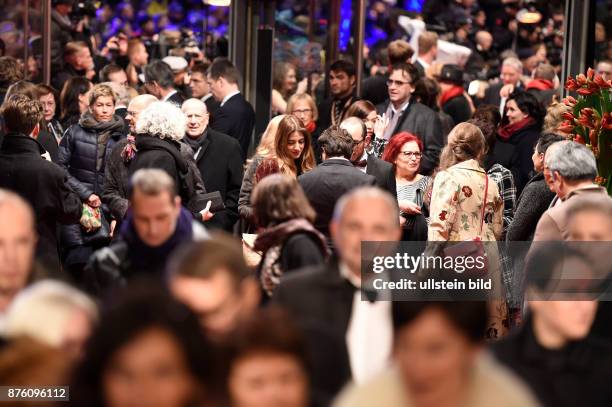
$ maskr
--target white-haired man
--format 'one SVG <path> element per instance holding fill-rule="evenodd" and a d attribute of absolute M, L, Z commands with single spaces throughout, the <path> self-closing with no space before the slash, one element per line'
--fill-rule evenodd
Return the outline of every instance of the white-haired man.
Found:
<path fill-rule="evenodd" d="M 594 155 L 587 147 L 572 141 L 560 141 L 547 151 L 545 158 L 545 168 L 550 174 L 552 188 L 562 202 L 544 212 L 537 225 L 533 241 L 546 241 L 565 240 L 569 237 L 568 220 L 568 213 L 570 206 L 566 203 L 569 199 L 574 204 L 582 199 L 590 199 L 607 195 L 605 188 L 595 185 L 594 180 L 597 175 L 597 168 Z"/>
<path fill-rule="evenodd" d="M 148 94 L 136 96 L 129 104 L 126 120 L 129 126 L 130 134 L 127 139 L 119 141 L 113 148 L 106 167 L 104 190 L 101 200 L 109 207 L 114 219 L 120 222 L 126 215 L 128 207 L 128 198 L 129 170 L 136 157 L 137 148 L 135 144 L 137 135 L 136 124 L 142 112 L 155 102 L 162 103 L 161 107 L 168 106 L 167 102 L 157 102 L 157 98 Z M 184 205 L 195 214 L 203 209 L 200 197 L 206 192 L 200 175 L 195 163 L 190 149 L 182 144 L 178 144 L 181 156 L 187 165 L 187 173 L 184 179 L 186 184 L 193 185 L 194 192 L 187 201 L 183 201 Z M 175 105 L 170 105 L 174 112 L 179 111 Z M 176 144 L 169 144 L 172 149 Z"/>
<path fill-rule="evenodd" d="M 333 371 L 325 388 L 316 389 L 322 394 L 335 394 L 349 380 L 360 383 L 379 372 L 387 366 L 392 344 L 391 301 L 361 301 L 361 243 L 369 241 L 398 241 L 401 231 L 397 220 L 399 215 L 396 199 L 387 192 L 375 187 L 360 187 L 346 194 L 338 201 L 330 227 L 331 235 L 338 252 L 338 261 L 288 274 L 282 280 L 271 300 L 286 308 L 305 326 L 317 326 L 317 337 L 324 331 L 328 336 L 327 348 L 312 349 L 315 367 Z"/>

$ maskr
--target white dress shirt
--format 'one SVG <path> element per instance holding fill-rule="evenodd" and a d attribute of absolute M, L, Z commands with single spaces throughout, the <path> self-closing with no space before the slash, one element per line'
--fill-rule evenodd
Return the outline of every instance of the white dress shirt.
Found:
<path fill-rule="evenodd" d="M 173 90 L 165 96 L 162 101 L 169 101 L 167 100 L 175 94 L 178 93 L 177 90 Z"/>
<path fill-rule="evenodd" d="M 393 332 L 390 301 L 381 301 L 371 302 L 367 300 L 362 300 L 361 290 L 356 290 L 353 299 L 351 316 L 346 334 L 346 341 L 353 381 L 358 384 L 362 383 L 379 373 L 389 366 L 392 348 Z M 341 275 L 357 288 L 361 286 L 360 278 L 352 273 L 345 264 L 341 262 L 339 268 Z"/>

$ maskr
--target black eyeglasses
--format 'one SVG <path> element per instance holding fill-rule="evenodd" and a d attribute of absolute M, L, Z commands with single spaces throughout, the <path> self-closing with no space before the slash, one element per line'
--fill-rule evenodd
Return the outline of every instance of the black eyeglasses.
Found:
<path fill-rule="evenodd" d="M 404 81 L 400 81 L 389 79 L 386 82 L 388 87 L 393 85 L 400 86 L 406 85 L 412 83 L 410 82 Z"/>

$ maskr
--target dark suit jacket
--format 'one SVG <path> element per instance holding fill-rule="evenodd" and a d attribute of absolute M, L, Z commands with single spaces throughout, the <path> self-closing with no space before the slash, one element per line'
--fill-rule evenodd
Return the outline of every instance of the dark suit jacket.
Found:
<path fill-rule="evenodd" d="M 412 63 L 419 73 L 421 77 L 424 77 L 425 75 L 425 67 L 417 60 L 414 61 L 416 62 Z"/>
<path fill-rule="evenodd" d="M 165 101 L 169 102 L 174 103 L 180 108 L 182 104 L 185 100 L 185 98 L 181 92 L 179 91 L 178 91 L 172 95 L 172 96 Z"/>
<path fill-rule="evenodd" d="M 255 114 L 253 109 L 249 102 L 244 97 L 241 93 L 233 96 L 217 109 L 211 118 L 210 127 L 215 130 L 228 135 L 236 139 L 239 143 L 242 150 L 242 156 L 243 162 L 246 158 L 250 143 L 255 122 Z"/>
<path fill-rule="evenodd" d="M 198 150 L 194 152 L 196 163 L 208 192 L 219 191 L 225 204 L 225 210 L 215 213 L 212 219 L 206 222 L 206 226 L 221 228 L 230 232 L 238 218 L 238 200 L 243 176 L 242 153 L 239 143 L 233 138 L 207 127 L 205 137 Z"/>
<path fill-rule="evenodd" d="M 485 91 L 485 95 L 483 101 L 482 99 L 482 104 L 489 104 L 494 105 L 499 107 L 501 103 L 500 91 L 504 85 L 503 82 L 499 82 L 499 83 L 492 85 Z M 522 88 L 522 85 L 519 81 L 518 88 Z"/>
<path fill-rule="evenodd" d="M 470 119 L 472 115 L 471 107 L 468 101 L 464 95 L 460 95 L 449 100 L 442 106 L 442 110 L 452 118 L 455 125 L 466 121 Z"/>
<path fill-rule="evenodd" d="M 319 134 L 332 125 L 332 121 L 331 114 L 334 98 L 330 97 L 322 101 L 317 107 L 319 114 L 317 125 L 317 131 Z M 345 118 L 345 114 L 351 104 L 360 99 L 353 93 L 350 99 L 350 103 L 345 103 L 343 106 L 343 110 L 340 121 L 341 121 Z"/>
<path fill-rule="evenodd" d="M 367 159 L 366 174 L 373 175 L 376 179 L 376 185 L 392 194 L 393 197 L 397 198 L 396 181 L 394 168 L 392 164 L 378 158 L 374 154 L 369 154 Z"/>
<path fill-rule="evenodd" d="M 332 399 L 351 378 L 351 372 L 346 339 L 346 335 L 352 312 L 352 305 L 355 288 L 341 276 L 336 262 L 332 261 L 328 264 L 316 266 L 285 274 L 278 285 L 272 298 L 272 303 L 277 304 L 288 310 L 304 331 L 313 369 L 313 391 L 319 400 Z"/>
<path fill-rule="evenodd" d="M 423 154 L 420 172 L 424 175 L 430 175 L 438 165 L 440 152 L 443 146 L 443 140 L 442 125 L 438 114 L 428 107 L 418 102 L 411 101 L 398 120 L 392 135 L 402 132 L 409 132 L 414 134 L 420 138 L 423 144 Z M 389 103 L 388 100 L 385 104 L 377 106 L 377 111 L 381 114 L 386 112 Z"/>
<path fill-rule="evenodd" d="M 373 176 L 365 174 L 354 166 L 350 161 L 338 158 L 332 158 L 325 161 L 309 172 L 297 178 L 304 191 L 306 196 L 313 207 L 317 215 L 314 224 L 315 228 L 329 238 L 329 223 L 332 218 L 335 205 L 339 198 L 347 192 L 357 187 L 367 185 L 376 185 L 376 180 Z"/>

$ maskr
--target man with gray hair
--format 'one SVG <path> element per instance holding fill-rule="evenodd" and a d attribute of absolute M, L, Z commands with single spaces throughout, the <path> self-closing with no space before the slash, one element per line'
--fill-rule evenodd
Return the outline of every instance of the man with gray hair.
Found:
<path fill-rule="evenodd" d="M 109 208 L 114 219 L 120 223 L 128 211 L 128 184 L 130 163 L 135 159 L 137 150 L 136 145 L 136 123 L 143 111 L 158 99 L 148 94 L 137 96 L 131 100 L 128 106 L 126 120 L 129 126 L 130 133 L 126 139 L 121 140 L 114 146 L 107 163 L 105 173 L 104 191 L 102 195 L 102 200 Z M 199 197 L 206 193 L 203 183 L 189 147 L 180 143 L 180 155 L 186 162 L 188 166 L 186 180 L 193 179 L 196 192 L 195 196 Z M 182 202 L 193 212 L 201 210 L 201 203 L 196 199 Z"/>
<path fill-rule="evenodd" d="M 398 221 L 399 214 L 395 198 L 385 191 L 375 187 L 359 187 L 344 195 L 337 203 L 330 225 L 331 235 L 338 253 L 337 259 L 329 263 L 286 274 L 275 291 L 272 301 L 284 307 L 299 321 L 306 326 L 313 323 L 322 331 L 328 333 L 330 343 L 336 346 L 337 352 L 331 352 L 327 349 L 311 349 L 313 357 L 313 366 L 318 369 L 327 369 L 332 376 L 326 388 L 317 388 L 321 383 L 313 383 L 319 394 L 335 395 L 345 383 L 351 380 L 359 384 L 387 367 L 392 344 L 391 301 L 362 300 L 361 243 L 365 242 L 398 241 L 402 233 Z M 313 338 L 306 343 L 317 343 L 317 338 Z"/>
<path fill-rule="evenodd" d="M 130 198 L 131 208 L 116 238 L 110 246 L 95 252 L 85 270 L 85 277 L 88 290 L 96 294 L 103 294 L 106 290 L 123 285 L 132 278 L 138 276 L 147 276 L 161 279 L 168 259 L 171 253 L 184 242 L 202 240 L 208 238 L 208 232 L 199 222 L 195 221 L 190 213 L 181 206 L 181 198 L 177 195 L 173 179 L 164 170 L 151 168 L 136 171 L 131 178 Z"/>
<path fill-rule="evenodd" d="M 591 151 L 583 145 L 572 141 L 562 141 L 555 144 L 554 148 L 549 149 L 545 157 L 545 170 L 549 171 L 552 188 L 562 202 L 547 210 L 540 219 L 535 230 L 534 241 L 566 240 L 568 236 L 568 225 L 569 199 L 573 203 L 578 200 L 607 195 L 605 188 L 595 185 L 594 180 L 597 175 L 597 169 L 595 157 Z"/>
<path fill-rule="evenodd" d="M 520 88 L 523 86 L 521 80 L 523 73 L 523 64 L 518 58 L 512 57 L 508 57 L 502 62 L 501 73 L 501 82 L 490 86 L 486 91 L 483 101 L 484 104 L 491 104 L 499 107 L 502 115 L 504 111 L 505 103 L 508 97 L 516 88 Z"/>

